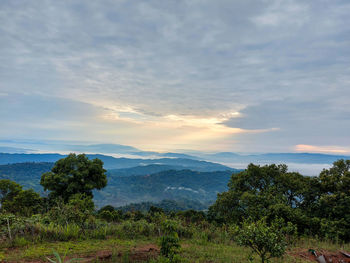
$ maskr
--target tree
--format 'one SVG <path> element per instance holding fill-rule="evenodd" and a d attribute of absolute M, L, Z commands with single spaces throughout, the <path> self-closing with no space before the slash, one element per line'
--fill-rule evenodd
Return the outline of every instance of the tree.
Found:
<path fill-rule="evenodd" d="M 25 190 L 21 191 L 14 197 L 12 201 L 5 201 L 4 204 L 4 209 L 14 214 L 18 214 L 24 216 L 30 216 L 38 213 L 42 210 L 43 198 L 37 193 L 32 189 L 28 189 L 30 190 Z"/>
<path fill-rule="evenodd" d="M 300 177 L 294 176 L 288 176 L 286 165 L 268 165 L 262 166 L 250 164 L 245 171 L 232 175 L 228 185 L 229 190 L 218 195 L 216 203 L 209 209 L 209 217 L 216 217 L 217 220 L 224 222 L 232 222 L 237 223 L 242 222 L 243 219 L 250 217 L 257 220 L 263 216 L 268 216 L 270 206 L 282 203 L 288 206 L 292 206 L 298 200 L 299 194 L 298 189 L 294 189 L 286 188 L 290 182 L 292 177 L 296 180 Z"/>
<path fill-rule="evenodd" d="M 319 202 L 320 209 L 319 213 L 323 218 L 321 228 L 325 233 L 326 236 L 333 237 L 338 237 L 349 242 L 350 238 L 350 214 L 349 210 L 350 204 L 350 160 L 337 160 L 330 169 L 324 169 L 320 174 L 321 194 Z"/>
<path fill-rule="evenodd" d="M 225 223 L 229 222 L 237 224 L 241 224 L 246 217 L 256 221 L 265 216 L 269 223 L 276 218 L 281 218 L 298 226 L 298 230 L 302 232 L 306 231 L 310 234 L 319 231 L 319 221 L 312 220 L 316 213 L 315 209 L 319 207 L 318 203 L 319 189 L 318 179 L 313 177 L 307 177 L 294 172 L 288 172 L 287 165 L 268 165 L 262 166 L 250 164 L 245 171 L 238 174 L 233 174 L 228 184 L 229 191 L 218 194 L 215 204 L 209 208 L 208 218 L 219 223 Z"/>
<path fill-rule="evenodd" d="M 29 216 L 36 213 L 40 212 L 42 208 L 43 198 L 37 193 L 32 189 L 26 190 L 22 190 L 22 186 L 8 179 L 3 179 L 5 180 L 0 180 L 0 197 L 1 209 L 8 212 L 25 216 Z"/>
<path fill-rule="evenodd" d="M 8 179 L 4 179 L 0 180 L 0 203 L 2 208 L 3 206 L 3 205 L 6 201 L 9 202 L 13 201 L 14 197 L 20 192 L 22 191 L 22 186 L 13 181 L 12 181 Z"/>
<path fill-rule="evenodd" d="M 45 189 L 51 191 L 49 195 L 50 199 L 55 199 L 60 196 L 66 203 L 74 194 L 85 194 L 93 198 L 92 189 L 101 189 L 105 187 L 107 183 L 106 171 L 103 167 L 103 163 L 100 159 L 89 160 L 85 154 L 70 154 L 66 157 L 57 161 L 51 171 L 43 174 L 40 183 Z"/>
<path fill-rule="evenodd" d="M 318 177 L 313 177 L 303 176 L 298 173 L 287 172 L 287 165 L 268 165 L 262 166 L 251 164 L 241 173 L 232 175 L 228 185 L 229 190 L 219 194 L 215 204 L 209 208 L 208 218 L 219 223 L 231 223 L 240 224 L 246 218 L 251 218 L 256 221 L 265 216 L 268 223 L 277 218 L 283 218 L 286 222 L 290 222 L 297 225 L 299 233 L 311 235 L 317 234 L 317 235 L 335 240 L 340 239 L 344 241 L 350 241 L 350 160 L 337 160 L 330 169 L 324 169 Z"/>
<path fill-rule="evenodd" d="M 265 218 L 263 218 L 255 222 L 245 221 L 241 228 L 236 228 L 236 239 L 240 245 L 248 247 L 252 249 L 252 254 L 255 253 L 260 257 L 262 263 L 267 262 L 274 257 L 281 257 L 284 255 L 287 245 L 288 245 L 286 237 L 287 234 L 296 234 L 296 228 L 290 222 L 285 226 L 283 220 L 277 220 L 273 221 L 271 225 L 268 225 Z"/>

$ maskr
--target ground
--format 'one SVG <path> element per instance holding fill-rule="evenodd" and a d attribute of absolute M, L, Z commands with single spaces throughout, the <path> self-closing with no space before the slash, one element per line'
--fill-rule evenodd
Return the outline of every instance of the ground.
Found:
<path fill-rule="evenodd" d="M 149 238 L 126 240 L 110 238 L 106 240 L 89 240 L 62 242 L 49 242 L 38 244 L 28 244 L 20 248 L 7 249 L 2 251 L 5 258 L 4 262 L 8 263 L 23 262 L 41 263 L 48 262 L 47 257 L 53 258 L 53 251 L 57 251 L 62 257 L 66 252 L 67 258 L 78 258 L 82 259 L 80 262 L 88 263 L 93 262 L 147 262 L 152 259 L 156 258 L 159 254 L 158 240 L 155 238 Z M 234 263 L 246 262 L 250 251 L 234 244 L 227 244 L 207 242 L 199 240 L 188 239 L 181 242 L 181 255 L 185 262 L 204 263 L 219 263 L 236 262 Z M 278 263 L 286 262 L 290 263 L 303 262 L 316 262 L 315 258 L 308 250 L 311 248 L 315 250 L 318 255 L 323 254 L 328 258 L 333 258 L 333 263 L 344 262 L 350 262 L 350 257 L 349 259 L 339 253 L 339 251 L 350 251 L 350 245 L 341 246 L 329 243 L 310 240 L 302 240 L 294 247 L 288 251 L 284 258 L 271 261 Z M 254 262 L 259 262 L 257 258 Z"/>

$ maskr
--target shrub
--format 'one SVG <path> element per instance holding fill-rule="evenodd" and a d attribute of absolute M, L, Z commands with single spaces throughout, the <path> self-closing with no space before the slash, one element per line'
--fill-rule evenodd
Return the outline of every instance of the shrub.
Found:
<path fill-rule="evenodd" d="M 177 229 L 177 222 L 173 220 L 167 220 L 163 222 L 162 226 L 162 230 L 164 234 L 161 238 L 160 242 L 161 248 L 161 254 L 169 260 L 169 262 L 179 262 L 179 258 L 178 253 L 181 246 L 180 245 L 180 240 L 176 231 Z"/>
<path fill-rule="evenodd" d="M 83 194 L 75 194 L 69 199 L 68 203 L 64 203 L 62 200 L 58 200 L 55 206 L 51 208 L 48 214 L 51 221 L 61 225 L 67 225 L 72 223 L 84 227 L 84 224 L 93 213 L 94 208 L 94 204 L 90 196 Z"/>
<path fill-rule="evenodd" d="M 262 263 L 269 262 L 269 259 L 275 257 L 281 257 L 284 255 L 287 245 L 286 234 L 295 234 L 296 230 L 296 227 L 290 223 L 283 225 L 284 222 L 281 220 L 274 220 L 270 226 L 266 223 L 265 217 L 257 222 L 253 222 L 245 221 L 242 225 L 240 229 L 238 227 L 236 234 L 237 234 L 236 239 L 239 245 L 249 247 L 253 250 L 251 256 L 255 253 L 260 257 Z"/>

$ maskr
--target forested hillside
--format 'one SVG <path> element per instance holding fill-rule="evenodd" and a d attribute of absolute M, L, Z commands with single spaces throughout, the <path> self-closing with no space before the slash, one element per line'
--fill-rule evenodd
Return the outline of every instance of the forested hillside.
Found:
<path fill-rule="evenodd" d="M 55 163 L 51 163 L 44 162 L 40 163 L 19 163 L 4 165 L 0 165 L 0 179 L 9 179 L 15 181 L 24 186 L 24 188 L 32 188 L 38 192 L 42 192 L 43 188 L 40 185 L 40 178 L 42 174 L 51 170 L 54 164 Z"/>
<path fill-rule="evenodd" d="M 119 206 L 131 203 L 147 201 L 159 202 L 165 199 L 180 199 L 185 198 L 191 200 L 196 200 L 206 204 L 211 201 L 215 200 L 217 193 L 227 189 L 226 183 L 234 171 L 240 171 L 234 169 L 225 171 L 209 172 L 200 172 L 189 170 L 183 170 L 183 166 L 179 165 L 167 165 L 153 164 L 148 165 L 119 169 L 112 169 L 107 171 L 108 186 L 102 190 L 95 192 L 95 201 L 98 206 L 110 204 L 115 206 Z M 32 188 L 37 192 L 43 194 L 43 188 L 40 184 L 40 179 L 42 174 L 51 170 L 55 163 L 15 163 L 17 164 L 0 165 L 0 179 L 10 179 L 22 185 L 26 189 Z"/>
<path fill-rule="evenodd" d="M 127 203 L 149 201 L 157 202 L 166 199 L 179 199 L 183 198 L 205 202 L 215 200 L 217 193 L 227 190 L 227 182 L 232 174 L 232 171 L 202 172 L 197 172 L 189 170 L 170 170 L 148 175 L 144 175 L 123 177 L 108 176 L 108 186 L 101 191 L 96 191 L 95 194 L 96 201 L 101 205 L 112 204 L 119 206 Z"/>
<path fill-rule="evenodd" d="M 195 210 L 199 211 L 208 209 L 209 203 L 205 204 L 201 203 L 202 202 L 192 200 L 184 199 L 179 199 L 177 200 L 163 200 L 160 202 L 150 202 L 132 203 L 128 205 L 115 208 L 124 212 L 131 212 L 136 211 L 147 212 L 153 207 L 159 208 L 167 212 L 176 211 Z"/>

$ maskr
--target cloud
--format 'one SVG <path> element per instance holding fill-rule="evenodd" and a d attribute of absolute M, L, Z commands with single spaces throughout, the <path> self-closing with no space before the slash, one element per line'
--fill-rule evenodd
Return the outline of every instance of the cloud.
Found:
<path fill-rule="evenodd" d="M 301 152 L 307 152 L 324 153 L 328 153 L 345 154 L 349 154 L 350 152 L 350 147 L 346 148 L 347 147 L 331 146 L 323 146 L 305 145 L 296 145 L 295 148 L 296 151 Z"/>
<path fill-rule="evenodd" d="M 330 145 L 342 145 L 349 137 L 343 132 L 350 128 L 347 107 L 350 94 L 350 57 L 349 44 L 350 4 L 345 1 L 322 1 L 318 3 L 299 1 L 179 1 L 172 2 L 152 1 L 42 1 L 33 2 L 23 1 L 0 1 L 0 94 L 21 94 L 27 98 L 20 112 L 8 105 L 10 100 L 5 100 L 2 110 L 7 132 L 1 136 L 33 137 L 38 135 L 64 138 L 77 137 L 98 141 L 104 138 L 119 143 L 134 141 L 134 146 L 152 148 L 152 144 L 166 143 L 164 147 L 199 147 L 206 141 L 206 147 L 239 151 L 275 150 L 274 143 L 280 149 L 289 150 L 297 144 L 319 145 L 324 140 Z M 59 100 L 69 103 L 67 107 L 60 104 L 48 104 Z M 65 132 L 55 132 L 57 122 Z M 42 112 L 37 105 L 42 104 L 49 110 Z M 77 126 L 86 129 L 80 137 Z M 236 112 L 241 115 L 229 116 Z M 43 117 L 35 119 L 36 114 Z"/>

